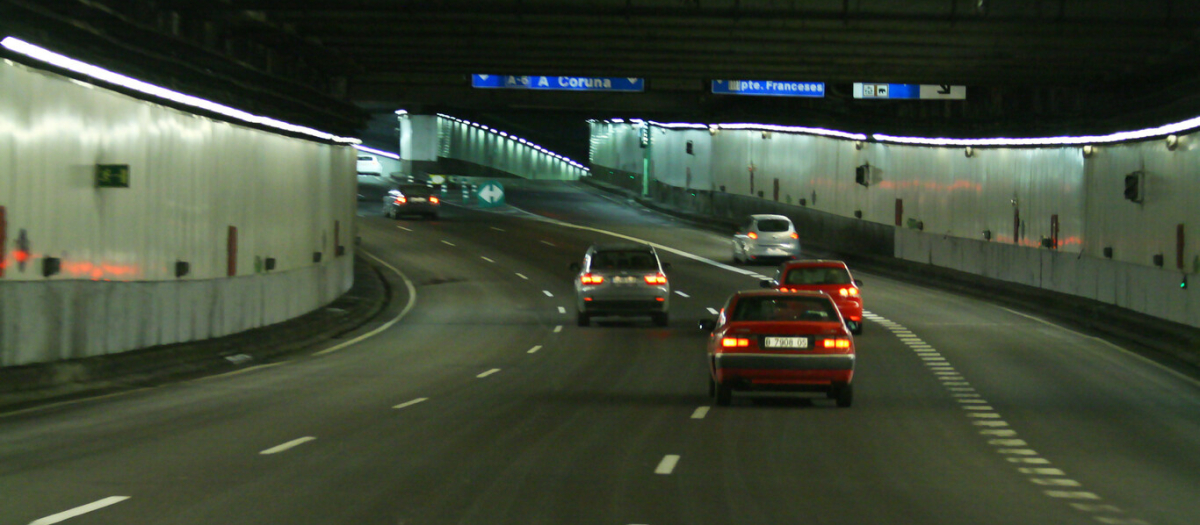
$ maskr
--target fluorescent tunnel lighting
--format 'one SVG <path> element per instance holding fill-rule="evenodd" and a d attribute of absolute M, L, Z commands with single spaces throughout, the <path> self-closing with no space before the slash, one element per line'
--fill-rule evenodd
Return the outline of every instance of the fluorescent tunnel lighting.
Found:
<path fill-rule="evenodd" d="M 359 139 L 339 136 L 313 129 L 250 113 L 204 99 L 174 91 L 117 73 L 59 54 L 10 36 L 0 40 L 0 46 L 33 59 L 101 81 L 120 86 L 140 93 L 186 106 L 214 113 L 245 122 L 340 143 L 357 144 L 361 142 Z"/>
<path fill-rule="evenodd" d="M 398 154 L 377 149 L 361 145 L 362 144 L 357 144 L 353 146 L 359 150 L 370 153 L 386 157 L 397 160 L 400 160 L 400 156 Z"/>

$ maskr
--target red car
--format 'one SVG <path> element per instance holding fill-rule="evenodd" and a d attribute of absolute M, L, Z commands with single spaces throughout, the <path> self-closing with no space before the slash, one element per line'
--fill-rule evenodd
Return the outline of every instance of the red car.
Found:
<path fill-rule="evenodd" d="M 855 362 L 854 340 L 832 299 L 823 292 L 756 290 L 737 292 L 731 296 L 716 321 L 701 321 L 701 328 L 711 332 L 708 348 L 710 376 L 710 396 L 716 396 L 718 406 L 731 404 L 733 390 L 780 390 L 824 392 L 841 407 L 850 407 L 853 398 L 852 381 Z"/>
<path fill-rule="evenodd" d="M 818 291 L 826 293 L 832 298 L 853 334 L 860 335 L 863 331 L 863 304 L 859 288 L 863 283 L 852 277 L 845 262 L 833 260 L 804 260 L 788 262 L 781 265 L 777 279 L 773 281 L 763 281 L 761 286 L 790 292 L 801 291 Z"/>

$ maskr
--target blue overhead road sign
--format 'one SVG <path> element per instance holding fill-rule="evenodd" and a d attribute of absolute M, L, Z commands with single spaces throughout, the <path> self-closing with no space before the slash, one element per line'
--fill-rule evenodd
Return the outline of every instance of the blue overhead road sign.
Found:
<path fill-rule="evenodd" d="M 966 98 L 966 86 L 956 85 L 929 85 L 907 84 L 863 83 L 853 83 L 853 97 L 861 99 L 955 99 L 960 100 Z"/>
<path fill-rule="evenodd" d="M 472 87 L 487 89 L 513 89 L 625 92 L 644 92 L 644 79 L 631 77 L 583 77 L 561 76 L 524 76 L 472 74 Z"/>
<path fill-rule="evenodd" d="M 821 82 L 743 80 L 713 80 L 711 90 L 715 94 L 742 95 L 801 97 L 824 97 L 825 89 L 825 84 Z"/>

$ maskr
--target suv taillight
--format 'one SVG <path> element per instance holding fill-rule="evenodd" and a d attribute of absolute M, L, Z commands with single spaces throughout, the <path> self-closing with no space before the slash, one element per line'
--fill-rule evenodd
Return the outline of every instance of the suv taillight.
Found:
<path fill-rule="evenodd" d="M 404 196 L 400 196 L 395 198 L 395 204 L 404 204 L 407 202 L 407 198 Z"/>
<path fill-rule="evenodd" d="M 438 197 L 434 196 L 430 196 L 429 199 L 430 203 L 435 204 L 439 204 L 440 200 Z"/>
<path fill-rule="evenodd" d="M 656 273 L 658 274 L 647 275 L 643 278 L 648 285 L 663 285 L 667 284 L 667 279 L 665 275 L 661 273 Z"/>

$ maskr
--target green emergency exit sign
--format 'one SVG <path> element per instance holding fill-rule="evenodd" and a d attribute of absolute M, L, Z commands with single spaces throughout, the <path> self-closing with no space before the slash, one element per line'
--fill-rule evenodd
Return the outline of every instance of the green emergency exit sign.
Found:
<path fill-rule="evenodd" d="M 96 164 L 95 175 L 96 187 L 101 188 L 129 188 L 130 172 L 129 165 L 107 164 Z"/>

